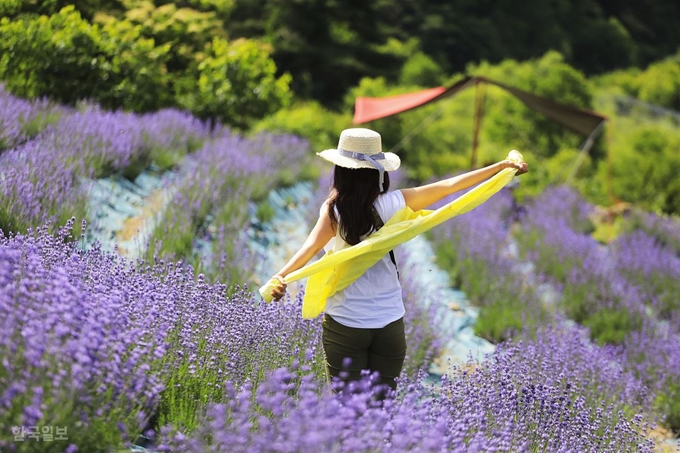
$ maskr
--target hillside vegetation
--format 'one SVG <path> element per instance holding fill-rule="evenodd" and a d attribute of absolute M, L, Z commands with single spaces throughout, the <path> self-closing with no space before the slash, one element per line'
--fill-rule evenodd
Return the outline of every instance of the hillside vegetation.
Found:
<path fill-rule="evenodd" d="M 382 1 L 368 2 L 237 0 L 170 2 L 158 0 L 83 0 L 75 2 L 4 2 L 0 8 L 0 78 L 9 92 L 30 99 L 48 98 L 70 106 L 85 99 L 107 108 L 146 113 L 167 107 L 188 110 L 201 119 L 244 130 L 271 130 L 297 134 L 309 139 L 314 149 L 334 146 L 339 130 L 350 125 L 355 96 L 385 96 L 453 82 L 465 74 L 484 75 L 555 100 L 606 114 L 610 120 L 589 156 L 577 157 L 584 138 L 569 132 L 496 89 L 487 90 L 480 146 L 481 162 L 498 160 L 511 148 L 523 149 L 534 169 L 522 190 L 534 194 L 549 184 L 569 182 L 596 204 L 610 204 L 621 200 L 663 213 L 680 213 L 680 184 L 674 176 L 679 167 L 677 114 L 657 115 L 655 107 L 677 111 L 680 107 L 680 41 L 680 6 L 671 1 L 646 5 L 596 0 L 522 3 L 494 2 L 493 8 L 475 2 L 459 1 L 444 4 Z M 367 125 L 381 132 L 389 149 L 399 143 L 399 152 L 410 167 L 409 177 L 418 181 L 468 168 L 472 140 L 474 93 L 470 91 L 443 103 Z M 630 108 L 632 98 L 651 104 L 650 108 Z"/>

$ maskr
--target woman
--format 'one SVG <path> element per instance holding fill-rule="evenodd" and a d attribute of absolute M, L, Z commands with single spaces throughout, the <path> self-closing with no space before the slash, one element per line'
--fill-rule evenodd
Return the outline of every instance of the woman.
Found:
<path fill-rule="evenodd" d="M 517 175 L 528 171 L 526 163 L 519 164 L 506 160 L 487 167 L 423 186 L 389 192 L 389 172 L 399 168 L 401 159 L 393 153 L 383 153 L 380 134 L 368 129 L 357 128 L 344 130 L 341 134 L 338 148 L 327 150 L 316 154 L 335 165 L 333 183 L 329 197 L 323 204 L 316 224 L 300 249 L 274 277 L 279 283 L 270 294 L 279 301 L 286 291 L 285 277 L 303 266 L 323 248 L 339 250 L 348 245 L 355 245 L 377 230 L 397 212 L 406 206 L 415 211 L 425 208 L 449 195 L 482 182 L 505 168 L 517 168 Z M 347 287 L 328 298 L 323 323 L 323 344 L 329 375 L 337 379 L 343 371 L 343 379 L 360 380 L 361 371 L 367 369 L 380 375 L 381 383 L 396 389 L 395 378 L 401 373 L 406 351 L 403 317 L 405 312 L 396 261 L 390 252 Z"/>

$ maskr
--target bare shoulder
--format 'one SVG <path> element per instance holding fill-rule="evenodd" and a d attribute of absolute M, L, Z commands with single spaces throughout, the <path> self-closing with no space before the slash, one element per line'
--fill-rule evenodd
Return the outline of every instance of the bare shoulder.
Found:
<path fill-rule="evenodd" d="M 327 198 L 322 204 L 319 211 L 319 217 L 317 221 L 317 225 L 322 226 L 325 228 L 330 228 L 335 233 L 335 225 L 333 225 L 330 214 L 330 198 Z"/>

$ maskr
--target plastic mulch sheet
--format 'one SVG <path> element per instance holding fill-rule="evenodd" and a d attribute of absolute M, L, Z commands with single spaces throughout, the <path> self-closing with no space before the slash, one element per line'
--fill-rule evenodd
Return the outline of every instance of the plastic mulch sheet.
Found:
<path fill-rule="evenodd" d="M 516 169 L 507 168 L 503 170 L 458 198 L 436 210 L 422 210 L 415 212 L 407 207 L 399 211 L 378 231 L 360 243 L 337 251 L 329 251 L 320 259 L 286 276 L 286 282 L 290 283 L 308 277 L 303 303 L 302 312 L 303 318 L 311 319 L 321 314 L 325 309 L 327 298 L 348 286 L 396 246 L 407 241 L 456 216 L 467 212 L 482 204 L 508 184 L 516 174 Z M 259 289 L 260 296 L 269 303 L 272 299 L 271 292 L 277 282 L 273 279 Z M 524 159 L 519 152 L 512 150 L 507 158 L 518 163 Z"/>

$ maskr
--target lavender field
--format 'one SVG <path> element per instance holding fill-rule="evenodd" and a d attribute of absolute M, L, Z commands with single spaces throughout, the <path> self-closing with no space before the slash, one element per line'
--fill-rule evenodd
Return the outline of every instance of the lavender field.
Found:
<path fill-rule="evenodd" d="M 480 310 L 475 332 L 499 345 L 487 359 L 452 364 L 445 376 L 428 376 L 426 371 L 447 339 L 437 328 L 437 314 L 422 307 L 404 278 L 408 345 L 407 363 L 396 395 L 384 404 L 375 401 L 370 374 L 351 392 L 333 394 L 324 376 L 320 320 L 302 320 L 300 293 L 279 304 L 262 304 L 255 296 L 258 262 L 267 258 L 249 249 L 247 231 L 255 222 L 270 223 L 263 201 L 270 191 L 311 176 L 308 144 L 297 137 L 265 134 L 245 138 L 219 126 L 214 128 L 174 109 L 143 115 L 104 111 L 91 104 L 72 109 L 46 103 L 22 101 L 0 90 L 0 399 L 0 452 L 115 452 L 146 449 L 156 452 L 636 452 L 675 451 L 673 438 L 680 430 L 680 223 L 634 209 L 619 218 L 618 233 L 610 242 L 597 241 L 598 210 L 569 187 L 552 187 L 534 199 L 518 201 L 508 188 L 477 209 L 437 228 L 427 236 L 437 251 L 437 261 Z M 117 175 L 132 181 L 151 166 L 167 177 L 165 190 L 170 200 L 150 235 L 146 253 L 133 260 L 84 239 L 100 226 L 87 204 L 93 181 Z M 319 200 L 328 184 L 318 183 Z"/>

